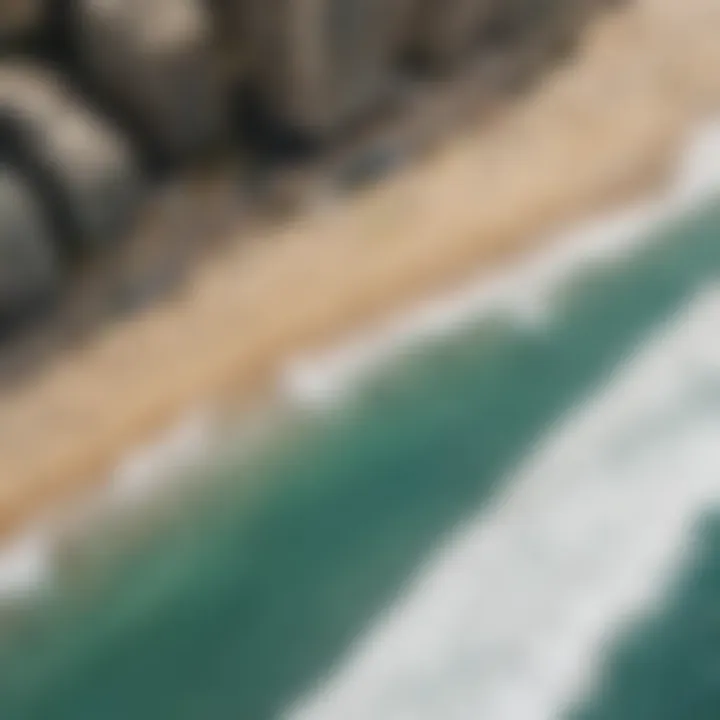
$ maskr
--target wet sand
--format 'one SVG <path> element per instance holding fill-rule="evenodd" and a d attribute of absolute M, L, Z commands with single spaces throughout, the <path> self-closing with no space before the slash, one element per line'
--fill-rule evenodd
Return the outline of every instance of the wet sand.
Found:
<path fill-rule="evenodd" d="M 113 324 L 16 387 L 3 391 L 0 414 L 0 530 L 5 531 L 102 479 L 127 450 L 148 439 L 188 409 L 262 392 L 285 357 L 458 281 L 483 267 L 492 268 L 535 246 L 554 229 L 594 211 L 625 202 L 661 184 L 690 129 L 720 106 L 720 4 L 713 0 L 638 0 L 627 8 L 594 23 L 575 58 L 480 127 L 456 137 L 422 161 L 374 189 L 329 204 L 249 241 L 233 245 L 200 267 L 182 295 L 122 324 Z"/>

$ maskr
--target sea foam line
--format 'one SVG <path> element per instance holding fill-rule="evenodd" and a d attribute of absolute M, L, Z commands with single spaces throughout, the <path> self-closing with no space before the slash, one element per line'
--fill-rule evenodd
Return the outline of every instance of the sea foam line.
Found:
<path fill-rule="evenodd" d="M 291 400 L 306 405 L 321 405 L 344 398 L 364 378 L 404 348 L 456 332 L 468 323 L 499 313 L 530 328 L 548 322 L 552 315 L 553 294 L 572 274 L 589 266 L 618 261 L 630 254 L 639 246 L 652 240 L 652 229 L 663 223 L 678 217 L 716 195 L 720 187 L 720 119 L 701 127 L 691 138 L 681 158 L 675 178 L 666 190 L 653 199 L 590 220 L 577 227 L 562 232 L 538 245 L 541 249 L 512 267 L 489 276 L 485 273 L 459 288 L 421 303 L 412 311 L 391 318 L 369 330 L 352 336 L 323 350 L 295 357 L 288 362 L 281 373 L 279 387 Z"/>
<path fill-rule="evenodd" d="M 171 485 L 176 486 L 179 478 L 189 476 L 187 471 L 210 453 L 216 429 L 211 413 L 197 412 L 188 416 L 153 441 L 129 453 L 105 482 L 71 503 L 41 517 L 11 540 L 0 551 L 0 603 L 11 607 L 45 588 L 54 581 L 56 567 L 55 556 L 64 540 L 81 530 L 107 524 L 144 508 L 148 509 Z"/>
<path fill-rule="evenodd" d="M 692 550 L 692 528 L 705 511 L 720 501 L 720 355 L 710 319 L 720 323 L 720 288 L 708 288 L 695 299 L 688 316 L 674 319 L 591 403 L 572 415 L 528 458 L 495 501 L 436 553 L 407 592 L 353 649 L 341 668 L 321 687 L 287 713 L 289 720 L 552 720 L 591 689 L 610 641 L 663 594 Z"/>
<path fill-rule="evenodd" d="M 280 374 L 278 385 L 281 393 L 292 401 L 313 406 L 342 398 L 362 377 L 403 348 L 425 338 L 449 334 L 470 321 L 497 310 L 531 325 L 548 317 L 550 290 L 583 264 L 621 257 L 649 238 L 651 228 L 695 206 L 720 189 L 720 120 L 695 133 L 685 152 L 674 184 L 656 199 L 588 222 L 578 229 L 559 234 L 535 256 L 494 277 L 483 276 L 461 289 L 419 304 L 415 311 L 393 318 L 369 333 L 362 333 L 321 352 L 291 360 Z M 104 485 L 90 492 L 84 501 L 39 520 L 0 548 L 0 601 L 24 599 L 53 580 L 55 549 L 70 525 L 150 501 L 170 483 L 174 470 L 209 454 L 218 425 L 208 412 L 194 413 L 157 439 L 130 453 Z"/>

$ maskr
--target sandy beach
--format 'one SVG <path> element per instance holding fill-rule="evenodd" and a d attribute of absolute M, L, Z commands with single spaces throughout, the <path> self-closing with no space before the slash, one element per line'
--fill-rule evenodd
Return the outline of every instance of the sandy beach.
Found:
<path fill-rule="evenodd" d="M 34 514 L 101 481 L 125 452 L 150 438 L 191 408 L 254 395 L 267 386 L 285 358 L 457 282 L 468 275 L 506 263 L 554 230 L 586 215 L 636 198 L 662 184 L 690 130 L 720 106 L 720 4 L 715 0 L 639 0 L 597 22 L 588 32 L 576 57 L 480 127 L 450 139 L 426 159 L 371 190 L 321 207 L 263 236 L 232 245 L 200 268 L 183 295 L 129 321 L 110 326 L 83 346 L 63 354 L 33 378 L 2 394 L 0 415 L 0 531 L 8 532 Z"/>

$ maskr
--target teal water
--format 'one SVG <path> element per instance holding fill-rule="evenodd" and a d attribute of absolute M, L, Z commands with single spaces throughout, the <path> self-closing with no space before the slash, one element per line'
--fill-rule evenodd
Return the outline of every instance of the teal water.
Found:
<path fill-rule="evenodd" d="M 590 393 L 602 388 L 656 327 L 674 315 L 695 292 L 720 276 L 720 203 L 714 203 L 664 230 L 628 258 L 577 273 L 558 295 L 558 306 L 546 328 L 529 329 L 500 316 L 485 318 L 455 334 L 402 355 L 372 376 L 353 399 L 322 412 L 294 412 L 278 438 L 241 462 L 225 461 L 206 471 L 202 486 L 172 521 L 125 552 L 99 536 L 76 560 L 66 563 L 60 582 L 0 625 L 0 719 L 5 720 L 157 720 L 274 719 L 299 696 L 312 690 L 344 657 L 351 644 L 405 588 L 428 553 L 461 522 L 475 515 L 498 491 L 524 456 Z M 710 714 L 651 714 L 650 689 L 631 688 L 609 667 L 606 692 L 589 701 L 582 718 L 717 717 Z M 637 667 L 638 687 L 673 674 L 672 662 L 654 669 L 642 658 L 659 651 L 643 641 L 616 659 L 617 667 Z M 690 601 L 682 598 L 648 630 L 664 653 L 674 652 L 671 627 Z M 691 694 L 685 702 L 711 702 L 720 682 L 698 686 L 688 679 L 674 692 L 670 681 L 664 691 Z M 709 582 L 686 591 L 706 595 L 708 607 L 719 599 L 717 583 Z M 703 667 L 717 668 L 720 651 L 705 643 Z"/>
<path fill-rule="evenodd" d="M 576 711 L 573 720 L 633 720 L 637 718 L 714 720 L 718 717 L 720 701 L 720 517 L 714 512 L 696 529 L 696 538 L 700 551 L 695 559 L 687 565 L 658 610 L 637 627 L 608 660 L 597 696 L 587 700 L 583 708 Z"/>

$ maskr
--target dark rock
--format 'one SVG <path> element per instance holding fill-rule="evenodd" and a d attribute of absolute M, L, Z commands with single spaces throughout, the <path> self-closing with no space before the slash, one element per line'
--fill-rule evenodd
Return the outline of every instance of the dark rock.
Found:
<path fill-rule="evenodd" d="M 206 150 L 224 135 L 226 116 L 223 82 L 217 64 L 212 19 L 203 0 L 77 0 L 73 7 L 72 32 L 80 67 L 98 90 L 129 117 L 152 148 L 171 159 L 185 158 Z"/>
<path fill-rule="evenodd" d="M 38 200 L 20 175 L 7 167 L 0 166 L 0 333 L 11 323 L 32 311 L 50 298 L 58 287 L 59 267 L 54 249 L 52 232 Z"/>
<path fill-rule="evenodd" d="M 30 35 L 39 28 L 43 20 L 44 0 L 0 0 L 0 47 L 9 45 Z"/>
<path fill-rule="evenodd" d="M 115 288 L 110 297 L 110 311 L 114 316 L 119 317 L 130 315 L 162 299 L 169 297 L 181 284 L 185 277 L 185 269 L 182 264 L 169 262 L 160 267 L 152 268 L 143 274 L 128 279 Z"/>
<path fill-rule="evenodd" d="M 453 66 L 465 57 L 475 44 L 482 30 L 498 4 L 498 0 L 416 0 L 408 32 L 407 44 L 410 55 L 424 64 L 434 67 L 444 67 Z"/>
<path fill-rule="evenodd" d="M 382 145 L 369 148 L 355 154 L 343 164 L 336 175 L 336 182 L 341 189 L 351 190 L 361 188 L 379 181 L 400 168 L 407 160 L 408 152 L 399 146 L 390 146 Z"/>
<path fill-rule="evenodd" d="M 143 184 L 132 150 L 122 136 L 110 125 L 88 108 L 53 74 L 30 65 L 5 63 L 0 68 L 0 150 L 26 173 L 48 210 L 65 250 L 82 251 L 110 242 L 128 229 L 139 203 Z"/>
<path fill-rule="evenodd" d="M 297 0 L 291 4 L 285 0 L 242 0 L 244 12 L 239 16 L 244 28 L 243 37 L 248 46 L 248 73 L 250 81 L 270 114 L 287 125 L 315 137 L 324 137 L 367 112 L 382 99 L 391 76 L 392 61 L 409 8 L 408 0 Z"/>
<path fill-rule="evenodd" d="M 496 3 L 493 20 L 498 31 L 507 36 L 520 35 L 525 36 L 531 33 L 547 33 L 549 29 L 559 33 L 565 33 L 569 28 L 577 25 L 577 18 L 586 11 L 590 5 L 597 4 L 598 0 L 506 0 Z"/>

